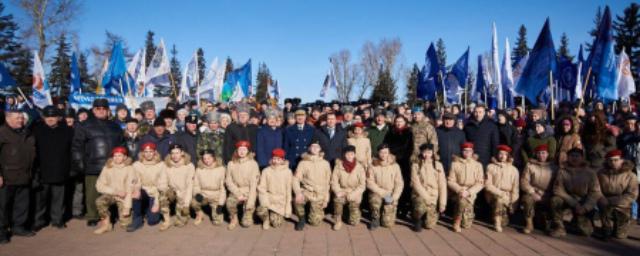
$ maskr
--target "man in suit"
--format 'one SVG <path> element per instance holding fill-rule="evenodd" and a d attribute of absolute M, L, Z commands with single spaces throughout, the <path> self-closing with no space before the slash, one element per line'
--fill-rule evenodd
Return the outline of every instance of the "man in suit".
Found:
<path fill-rule="evenodd" d="M 326 125 L 323 126 L 314 133 L 314 138 L 319 141 L 322 149 L 325 154 L 324 156 L 325 160 L 329 161 L 333 167 L 336 158 L 342 157 L 342 149 L 347 146 L 347 134 L 344 128 L 338 125 L 337 124 L 337 119 L 335 113 L 328 113 L 326 116 Z"/>

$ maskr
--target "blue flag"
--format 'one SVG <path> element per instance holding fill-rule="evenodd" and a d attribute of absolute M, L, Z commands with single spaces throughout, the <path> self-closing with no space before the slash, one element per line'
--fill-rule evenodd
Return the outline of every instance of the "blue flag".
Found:
<path fill-rule="evenodd" d="M 3 63 L 0 62 L 0 89 L 9 89 L 15 87 L 16 83 L 17 82 L 13 79 L 8 70 Z"/>
<path fill-rule="evenodd" d="M 596 99 L 609 100 L 617 100 L 618 96 L 616 85 L 616 58 L 613 47 L 614 43 L 613 39 L 612 22 L 609 7 L 607 6 L 603 14 L 596 37 L 593 42 L 591 51 L 585 65 L 587 68 L 591 68 L 591 76 L 586 95 L 595 95 Z"/>
<path fill-rule="evenodd" d="M 441 66 L 438 62 L 437 54 L 433 43 L 431 43 L 426 53 L 425 60 L 425 64 L 422 69 L 419 76 L 417 90 L 417 97 L 424 100 L 432 101 L 436 101 L 436 93 L 438 86 L 438 72 L 442 71 Z"/>
<path fill-rule="evenodd" d="M 561 56 L 558 65 L 558 81 L 559 89 L 564 91 L 558 97 L 562 96 L 559 100 L 571 100 L 575 99 L 575 90 L 577 79 L 578 70 L 576 65 L 571 62 L 570 60 L 563 56 Z"/>
<path fill-rule="evenodd" d="M 71 86 L 71 93 L 75 93 L 76 92 L 81 93 L 81 86 L 80 73 L 78 63 L 78 59 L 76 54 L 75 51 L 72 55 L 71 60 L 71 70 L 70 74 Z"/>
<path fill-rule="evenodd" d="M 464 89 L 466 85 L 468 75 L 469 67 L 469 47 L 464 54 L 459 58 L 448 73 L 445 81 L 446 87 L 447 92 L 446 93 L 448 103 L 458 102 L 459 100 L 460 89 Z"/>
<path fill-rule="evenodd" d="M 516 87 L 516 91 L 530 100 L 533 105 L 536 106 L 541 102 L 546 104 L 548 100 L 547 93 L 550 81 L 550 71 L 555 73 L 557 64 L 556 57 L 556 53 L 553 42 L 548 18 L 547 18 L 530 54 L 529 59 L 525 67 Z"/>
<path fill-rule="evenodd" d="M 478 55 L 477 71 L 476 80 L 475 92 L 472 92 L 473 97 L 472 98 L 473 101 L 480 101 L 485 102 L 486 100 L 485 98 L 486 82 L 484 78 L 484 74 L 485 70 L 483 63 L 483 57 L 482 55 Z M 479 97 L 476 95 L 480 95 Z"/>
<path fill-rule="evenodd" d="M 241 67 L 232 71 L 228 75 L 227 73 L 227 78 L 224 82 L 221 95 L 221 99 L 224 101 L 238 101 L 243 98 L 251 96 L 251 58 L 247 63 Z"/>
<path fill-rule="evenodd" d="M 109 66 L 103 77 L 102 82 L 105 93 L 115 95 L 119 94 L 124 96 L 130 93 L 134 96 L 136 85 L 134 80 L 128 73 L 121 42 L 116 42 L 113 47 L 109 61 Z"/>

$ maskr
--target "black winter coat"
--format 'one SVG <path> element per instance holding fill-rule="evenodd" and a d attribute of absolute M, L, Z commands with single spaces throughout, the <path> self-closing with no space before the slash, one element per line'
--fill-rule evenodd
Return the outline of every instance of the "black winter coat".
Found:
<path fill-rule="evenodd" d="M 232 123 L 226 128 L 225 132 L 225 136 L 223 144 L 223 157 L 226 165 L 231 159 L 235 151 L 235 145 L 238 141 L 245 140 L 250 142 L 251 146 L 250 152 L 255 152 L 255 148 L 257 135 L 258 126 L 252 124 L 242 125 L 236 123 Z"/>
<path fill-rule="evenodd" d="M 333 164 L 334 160 L 342 157 L 342 149 L 348 145 L 347 140 L 347 132 L 340 125 L 336 125 L 333 138 L 330 139 L 328 127 L 324 126 L 315 130 L 314 138 L 318 140 L 323 151 L 325 160 L 326 160 Z"/>
<path fill-rule="evenodd" d="M 439 154 L 440 160 L 443 165 L 445 173 L 449 173 L 450 166 L 452 161 L 453 155 L 461 156 L 461 151 L 460 146 L 466 141 L 466 137 L 463 131 L 456 127 L 449 128 L 442 126 L 436 129 L 438 140 Z"/>
<path fill-rule="evenodd" d="M 197 140 L 198 137 L 197 134 L 193 134 L 189 132 L 183 131 L 181 132 L 177 132 L 175 135 L 176 140 L 176 144 L 182 145 L 183 146 L 186 153 L 190 155 L 193 166 L 194 165 L 195 167 L 198 159 L 198 152 L 196 152 Z"/>
<path fill-rule="evenodd" d="M 65 182 L 70 177 L 71 149 L 71 145 L 73 138 L 73 129 L 67 126 L 66 123 L 61 122 L 54 128 L 47 126 L 43 121 L 34 126 L 33 133 L 36 139 L 37 161 L 37 169 L 39 178 L 39 182 L 49 184 Z"/>
<path fill-rule="evenodd" d="M 99 175 L 109 157 L 111 156 L 111 152 L 114 147 L 123 145 L 123 138 L 122 131 L 118 125 L 114 122 L 109 120 L 102 120 L 95 118 L 90 119 L 78 125 L 75 129 L 72 145 L 72 168 L 87 175 Z"/>
<path fill-rule="evenodd" d="M 3 177 L 3 183 L 6 185 L 28 185 L 31 181 L 33 164 L 35 159 L 36 152 L 35 145 L 35 138 L 28 129 L 22 129 L 18 131 L 12 129 L 6 125 L 0 126 L 0 176 Z"/>
<path fill-rule="evenodd" d="M 138 159 L 139 149 L 140 145 L 139 142 L 141 138 L 139 134 L 138 134 L 134 137 L 130 136 L 126 131 L 123 136 L 125 145 L 127 148 L 128 155 L 131 159 L 136 160 Z"/>
<path fill-rule="evenodd" d="M 464 129 L 467 140 L 474 144 L 474 151 L 478 156 L 480 161 L 483 165 L 484 168 L 489 164 L 491 159 L 497 152 L 496 148 L 499 143 L 499 132 L 497 127 L 493 121 L 486 117 L 479 122 L 474 119 L 468 121 Z"/>

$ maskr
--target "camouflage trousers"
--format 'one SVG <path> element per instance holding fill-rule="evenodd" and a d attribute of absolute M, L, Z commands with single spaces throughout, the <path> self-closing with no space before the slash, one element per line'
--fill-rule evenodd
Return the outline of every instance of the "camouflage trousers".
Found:
<path fill-rule="evenodd" d="M 229 213 L 230 218 L 237 217 L 239 213 L 238 212 L 238 208 L 240 205 L 245 206 L 245 202 L 239 202 L 235 195 L 231 194 L 228 195 L 226 202 L 226 206 L 227 210 Z M 254 209 L 246 209 L 246 207 L 243 207 L 243 213 L 240 224 L 245 227 L 249 227 L 249 226 L 253 225 L 253 217 Z"/>
<path fill-rule="evenodd" d="M 613 231 L 617 238 L 626 238 L 631 219 L 630 209 L 623 209 L 608 205 L 604 205 L 603 203 L 599 203 L 600 215 L 602 221 L 602 225 L 603 231 L 608 237 Z"/>
<path fill-rule="evenodd" d="M 341 221 L 343 217 L 343 211 L 346 204 L 349 210 L 348 223 L 351 225 L 355 225 L 360 222 L 361 216 L 361 212 L 359 208 L 360 206 L 360 202 L 356 202 L 348 201 L 343 197 L 341 198 L 334 198 L 334 217 L 336 221 Z"/>
<path fill-rule="evenodd" d="M 381 220 L 380 222 L 381 226 L 386 227 L 391 227 L 395 224 L 397 207 L 393 204 L 388 205 L 383 203 L 383 198 L 378 195 L 374 193 L 369 193 L 369 201 L 371 212 L 371 216 L 373 220 Z M 381 207 L 382 209 L 382 220 L 381 217 Z"/>
<path fill-rule="evenodd" d="M 528 194 L 523 194 L 520 199 L 521 207 L 523 211 L 525 218 L 532 218 L 536 217 L 536 211 L 542 215 L 542 219 L 544 223 L 545 230 L 549 230 L 550 226 L 550 217 L 549 208 L 550 200 L 544 198 L 541 200 L 536 202 L 532 196 Z"/>
<path fill-rule="evenodd" d="M 294 205 L 296 214 L 300 220 L 304 219 L 306 214 L 306 210 L 305 208 L 308 203 L 309 209 L 308 222 L 310 225 L 315 226 L 319 225 L 325 217 L 323 205 L 323 202 L 319 201 L 315 202 L 308 200 L 305 196 L 305 202 L 301 203 L 295 203 Z"/>
<path fill-rule="evenodd" d="M 551 197 L 551 212 L 553 223 L 556 229 L 564 230 L 563 218 L 565 210 L 571 208 L 563 199 L 557 196 Z M 581 215 L 576 214 L 574 210 L 573 215 L 573 220 L 575 221 L 576 227 L 581 234 L 586 236 L 590 236 L 593 232 L 593 228 L 591 220 L 587 214 Z"/>
<path fill-rule="evenodd" d="M 128 226 L 132 222 L 130 213 L 131 209 L 124 209 L 123 203 L 119 200 L 117 200 L 116 196 L 103 194 L 98 197 L 95 202 L 98 213 L 101 219 L 109 219 L 111 214 L 109 209 L 112 205 L 116 205 L 118 209 L 119 222 L 122 227 Z M 125 212 L 129 213 L 127 217 L 123 216 L 124 211 Z"/>
<path fill-rule="evenodd" d="M 217 200 L 210 198 L 204 197 L 202 201 L 203 202 L 200 202 L 196 201 L 194 196 L 191 201 L 191 208 L 193 208 L 196 212 L 200 214 L 204 214 L 202 207 L 206 205 L 210 205 L 211 211 L 212 223 L 215 225 L 219 225 L 223 223 L 223 219 L 224 217 L 223 213 L 216 211 L 217 207 L 221 205 Z"/>
<path fill-rule="evenodd" d="M 466 229 L 466 228 L 470 228 L 472 224 L 475 217 L 474 208 L 474 201 L 468 198 L 462 198 L 456 195 L 453 200 L 455 203 L 454 214 L 454 218 L 461 218 L 461 226 Z"/>
<path fill-rule="evenodd" d="M 269 221 L 271 226 L 275 228 L 279 228 L 283 225 L 285 221 L 285 217 L 279 214 L 269 210 L 267 207 L 262 206 L 258 206 L 256 210 L 256 214 L 263 222 L 268 221 Z"/>
<path fill-rule="evenodd" d="M 429 229 L 433 228 L 437 224 L 439 217 L 438 208 L 437 210 L 437 205 L 433 204 L 427 204 L 423 199 L 416 195 L 412 195 L 412 200 L 414 209 L 413 210 L 413 219 L 418 220 L 424 217 L 426 218 L 424 222 L 424 228 Z"/>
<path fill-rule="evenodd" d="M 160 198 L 160 208 L 161 213 L 165 216 L 170 216 L 170 206 L 172 203 L 176 203 L 176 207 L 175 211 L 176 215 L 176 220 L 174 225 L 180 227 L 186 225 L 189 219 L 189 207 L 179 207 L 180 203 L 178 200 L 175 190 L 170 188 L 166 191 L 161 193 Z M 170 221 L 169 219 L 164 221 Z"/>
<path fill-rule="evenodd" d="M 509 204 L 505 204 L 504 202 L 500 202 L 500 200 L 492 199 L 490 199 L 489 202 L 492 208 L 492 217 L 495 218 L 500 217 L 501 219 L 501 224 L 504 228 L 509 222 L 509 213 L 511 209 Z"/>

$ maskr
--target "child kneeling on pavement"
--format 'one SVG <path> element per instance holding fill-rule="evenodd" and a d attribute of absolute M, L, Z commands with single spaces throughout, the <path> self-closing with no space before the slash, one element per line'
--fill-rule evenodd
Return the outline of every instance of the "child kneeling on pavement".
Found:
<path fill-rule="evenodd" d="M 201 152 L 201 160 L 198 161 L 198 166 L 195 173 L 193 190 L 194 196 L 193 200 L 191 202 L 191 206 L 196 212 L 196 216 L 194 224 L 198 225 L 202 222 L 205 214 L 201 207 L 208 204 L 211 208 L 212 224 L 217 225 L 221 225 L 223 222 L 223 206 L 226 200 L 226 191 L 224 183 L 225 181 L 226 169 L 223 165 L 222 160 L 217 158 L 213 150 L 208 149 Z"/>
<path fill-rule="evenodd" d="M 377 158 L 373 161 L 368 170 L 367 177 L 367 187 L 370 191 L 369 196 L 369 202 L 371 209 L 371 214 L 372 218 L 369 229 L 373 230 L 382 224 L 383 227 L 391 227 L 394 225 L 398 201 L 403 190 L 404 184 L 400 168 L 396 162 L 395 157 L 390 153 L 388 144 L 381 144 L 378 148 L 378 153 Z M 381 215 L 381 207 L 383 211 Z"/>
<path fill-rule="evenodd" d="M 163 201 L 161 204 L 161 210 L 164 220 L 161 230 L 165 230 L 169 228 L 171 224 L 170 209 L 169 207 L 171 203 L 175 203 L 176 220 L 174 226 L 181 227 L 187 224 L 189 217 L 191 200 L 193 196 L 193 183 L 195 172 L 195 168 L 191 162 L 190 155 L 185 152 L 182 145 L 178 144 L 174 144 L 170 146 L 170 153 L 165 159 L 165 163 L 167 167 L 168 188 L 163 197 Z"/>
<path fill-rule="evenodd" d="M 288 161 L 284 160 L 285 152 L 282 148 L 277 148 L 272 151 L 272 158 L 269 166 L 262 171 L 258 187 L 258 196 L 260 204 L 256 213 L 263 222 L 263 229 L 267 230 L 272 226 L 276 228 L 280 227 L 284 222 L 285 218 L 290 218 L 292 211 L 292 171 L 290 170 Z"/>

